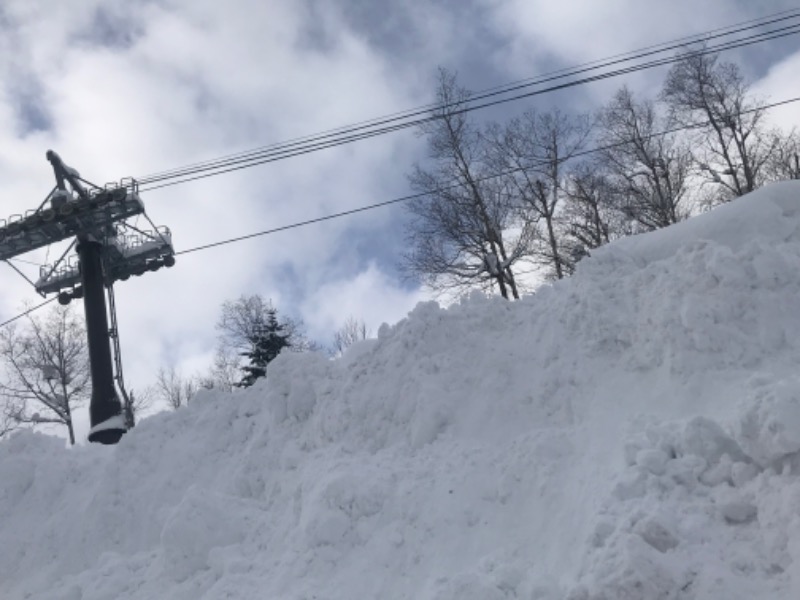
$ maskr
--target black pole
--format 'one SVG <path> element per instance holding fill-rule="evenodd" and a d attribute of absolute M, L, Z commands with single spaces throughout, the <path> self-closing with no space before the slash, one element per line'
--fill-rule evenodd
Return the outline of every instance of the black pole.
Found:
<path fill-rule="evenodd" d="M 122 407 L 114 386 L 110 341 L 103 283 L 101 244 L 81 236 L 77 245 L 84 296 L 84 303 L 92 384 L 92 391 L 90 405 L 90 421 L 92 429 L 114 417 L 122 414 Z M 118 423 L 109 423 L 109 426 L 89 433 L 89 441 L 105 444 L 116 444 L 125 432 L 124 419 L 120 419 Z"/>

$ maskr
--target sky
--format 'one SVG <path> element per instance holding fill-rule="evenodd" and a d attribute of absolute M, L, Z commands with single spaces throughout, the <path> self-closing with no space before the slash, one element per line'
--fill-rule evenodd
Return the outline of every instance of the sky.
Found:
<path fill-rule="evenodd" d="M 85 178 L 96 183 L 143 176 L 431 103 L 438 66 L 457 71 L 464 87 L 478 90 L 792 8 L 793 2 L 778 0 L 757 3 L 729 0 L 692 1 L 591 0 L 434 0 L 369 2 L 365 0 L 234 0 L 224 3 L 207 0 L 75 0 L 67 4 L 35 0 L 4 0 L 0 5 L 0 209 L 3 217 L 39 205 L 55 182 L 44 152 L 53 148 Z M 432 293 L 401 277 L 397 264 L 403 249 L 403 208 L 395 206 L 179 257 L 175 267 L 118 284 L 115 289 L 128 388 L 148 386 L 159 366 L 174 365 L 187 374 L 205 371 L 213 355 L 220 304 L 246 293 L 271 298 L 281 313 L 304 322 L 309 337 L 325 345 L 348 317 L 363 319 L 374 333 L 383 322 L 394 323 Z M 406 175 L 425 155 L 424 140 L 409 130 L 245 170 L 141 194 L 149 215 L 156 224 L 170 226 L 176 251 L 379 202 L 410 193 Z M 795 75 L 800 62 L 796 37 L 732 54 L 759 92 L 773 101 L 800 95 Z M 623 83 L 644 94 L 655 94 L 665 73 L 661 69 L 504 106 L 489 115 L 498 120 L 527 109 L 554 106 L 590 111 L 606 101 Z M 25 302 L 41 302 L 27 282 L 1 264 L 0 320 L 16 315 Z M 784 127 L 798 123 L 797 107 L 773 115 Z M 53 249 L 21 257 L 36 263 L 53 258 Z M 21 265 L 29 276 L 36 277 L 36 266 Z"/>

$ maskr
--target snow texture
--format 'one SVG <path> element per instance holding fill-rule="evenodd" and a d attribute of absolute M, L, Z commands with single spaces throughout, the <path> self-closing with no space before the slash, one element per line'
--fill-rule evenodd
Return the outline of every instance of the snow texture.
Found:
<path fill-rule="evenodd" d="M 145 420 L 115 447 L 82 446 L 66 452 L 62 440 L 23 431 L 0 444 L 0 595 L 7 600 L 205 599 L 622 600 L 781 600 L 800 597 L 800 284 L 800 185 L 776 184 L 670 229 L 619 241 L 584 258 L 574 276 L 515 303 L 476 294 L 449 309 L 423 302 L 401 323 L 381 326 L 378 339 L 360 342 L 335 361 L 316 354 L 284 354 L 269 365 L 268 378 L 230 396 L 202 391 L 187 408 Z"/>

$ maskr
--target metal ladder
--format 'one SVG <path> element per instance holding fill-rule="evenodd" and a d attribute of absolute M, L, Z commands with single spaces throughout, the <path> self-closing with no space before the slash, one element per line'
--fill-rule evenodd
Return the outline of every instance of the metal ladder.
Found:
<path fill-rule="evenodd" d="M 107 292 L 109 304 L 110 322 L 109 336 L 112 341 L 112 346 L 114 361 L 114 379 L 116 383 L 123 400 L 123 412 L 127 428 L 130 429 L 135 425 L 133 411 L 130 398 L 127 393 L 124 382 L 121 352 L 114 291 L 112 283 L 107 286 Z"/>

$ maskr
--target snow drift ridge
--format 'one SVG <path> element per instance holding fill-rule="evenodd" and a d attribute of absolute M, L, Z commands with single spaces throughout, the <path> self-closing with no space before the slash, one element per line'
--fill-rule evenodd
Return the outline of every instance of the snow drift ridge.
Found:
<path fill-rule="evenodd" d="M 336 362 L 314 354 L 283 355 L 270 365 L 269 378 L 232 396 L 202 392 L 188 408 L 144 421 L 115 448 L 82 447 L 66 452 L 59 440 L 25 432 L 0 445 L 0 574 L 2 597 L 52 600 L 273 598 L 304 599 L 405 598 L 447 600 L 787 598 L 800 596 L 800 413 L 799 340 L 800 186 L 788 183 L 773 185 L 714 211 L 663 231 L 622 240 L 594 253 L 574 276 L 515 303 L 475 295 L 445 310 L 432 303 L 421 303 L 404 321 L 380 329 L 378 339 L 357 345 Z"/>

